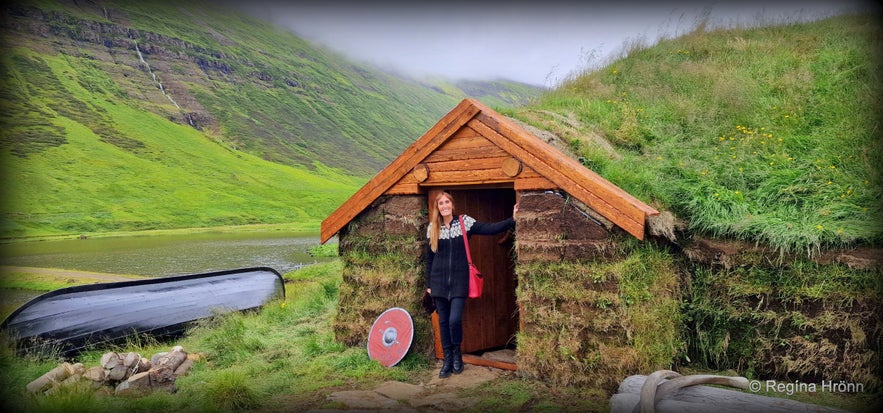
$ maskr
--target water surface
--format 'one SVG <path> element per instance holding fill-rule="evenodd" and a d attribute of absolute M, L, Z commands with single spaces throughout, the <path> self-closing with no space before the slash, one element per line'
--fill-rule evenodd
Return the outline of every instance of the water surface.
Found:
<path fill-rule="evenodd" d="M 13 242 L 0 245 L 0 265 L 54 268 L 122 274 L 132 274 L 158 277 L 206 272 L 249 267 L 270 267 L 283 274 L 299 267 L 329 260 L 325 258 L 312 257 L 308 252 L 309 248 L 319 245 L 319 234 L 273 232 L 212 233 L 136 236 L 40 241 Z"/>

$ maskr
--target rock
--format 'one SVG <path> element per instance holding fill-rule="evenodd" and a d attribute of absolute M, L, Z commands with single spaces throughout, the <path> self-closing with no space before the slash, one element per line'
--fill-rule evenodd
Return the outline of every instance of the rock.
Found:
<path fill-rule="evenodd" d="M 351 408 L 360 409 L 390 409 L 399 406 L 399 402 L 383 396 L 373 391 L 340 391 L 335 392 L 328 396 L 329 401 L 341 403 Z"/>
<path fill-rule="evenodd" d="M 436 377 L 431 380 L 428 384 L 429 387 L 469 388 L 496 379 L 499 375 L 499 370 L 481 366 L 467 365 L 463 372 L 458 375 L 453 375 L 444 379 Z"/>
<path fill-rule="evenodd" d="M 413 400 L 409 402 L 411 406 L 422 410 L 428 408 L 434 408 L 446 411 L 461 411 L 471 407 L 479 403 L 481 399 L 477 397 L 470 397 L 464 398 L 460 397 L 455 393 L 438 393 L 422 398 Z"/>
<path fill-rule="evenodd" d="M 388 398 L 395 400 L 406 401 L 414 399 L 419 394 L 421 393 L 426 389 L 422 386 L 399 382 L 391 381 L 390 382 L 386 382 L 374 389 L 375 392 Z"/>

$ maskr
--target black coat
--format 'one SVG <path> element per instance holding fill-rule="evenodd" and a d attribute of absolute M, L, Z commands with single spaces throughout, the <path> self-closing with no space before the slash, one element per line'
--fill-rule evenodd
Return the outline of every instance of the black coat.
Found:
<path fill-rule="evenodd" d="M 450 229 L 443 227 L 440 232 L 437 252 L 433 252 L 428 241 L 427 252 L 426 287 L 431 289 L 431 296 L 450 299 L 456 297 L 468 297 L 468 262 L 458 216 L 454 215 Z M 493 223 L 482 223 L 467 215 L 463 215 L 467 236 L 476 235 L 491 235 L 500 233 L 516 226 L 513 218 Z M 427 229 L 427 240 L 429 237 L 429 229 Z"/>

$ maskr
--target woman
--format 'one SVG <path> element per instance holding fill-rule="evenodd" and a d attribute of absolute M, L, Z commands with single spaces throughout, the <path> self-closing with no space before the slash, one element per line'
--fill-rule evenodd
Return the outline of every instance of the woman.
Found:
<path fill-rule="evenodd" d="M 427 233 L 428 240 L 426 283 L 427 291 L 432 297 L 438 313 L 441 339 L 444 355 L 443 364 L 439 374 L 440 379 L 463 372 L 461 346 L 463 334 L 462 329 L 462 315 L 468 292 L 468 281 L 469 271 L 467 257 L 458 216 L 453 215 L 454 204 L 452 196 L 446 192 L 441 192 L 435 198 Z M 518 205 L 514 204 L 512 218 L 493 223 L 482 223 L 467 215 L 463 215 L 467 235 L 490 235 L 503 232 L 514 227 Z"/>

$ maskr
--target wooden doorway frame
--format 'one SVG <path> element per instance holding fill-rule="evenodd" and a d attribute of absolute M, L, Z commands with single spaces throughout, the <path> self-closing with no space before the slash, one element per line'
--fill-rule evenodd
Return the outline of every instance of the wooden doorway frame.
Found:
<path fill-rule="evenodd" d="M 488 366 L 509 370 L 518 370 L 515 363 L 485 359 L 474 353 L 503 348 L 511 345 L 520 326 L 515 291 L 517 282 L 512 251 L 514 241 L 511 232 L 493 236 L 474 236 L 470 238 L 470 249 L 475 263 L 485 276 L 485 291 L 481 299 L 467 299 L 463 320 L 464 335 L 463 346 L 463 361 L 468 364 Z M 483 222 L 495 222 L 511 217 L 512 207 L 517 200 L 517 193 L 511 186 L 499 187 L 467 187 L 445 188 L 454 198 L 454 214 L 466 214 Z M 443 358 L 437 313 L 432 313 L 432 320 L 436 357 Z M 442 188 L 433 188 L 427 191 L 430 212 L 434 207 L 433 201 Z"/>

